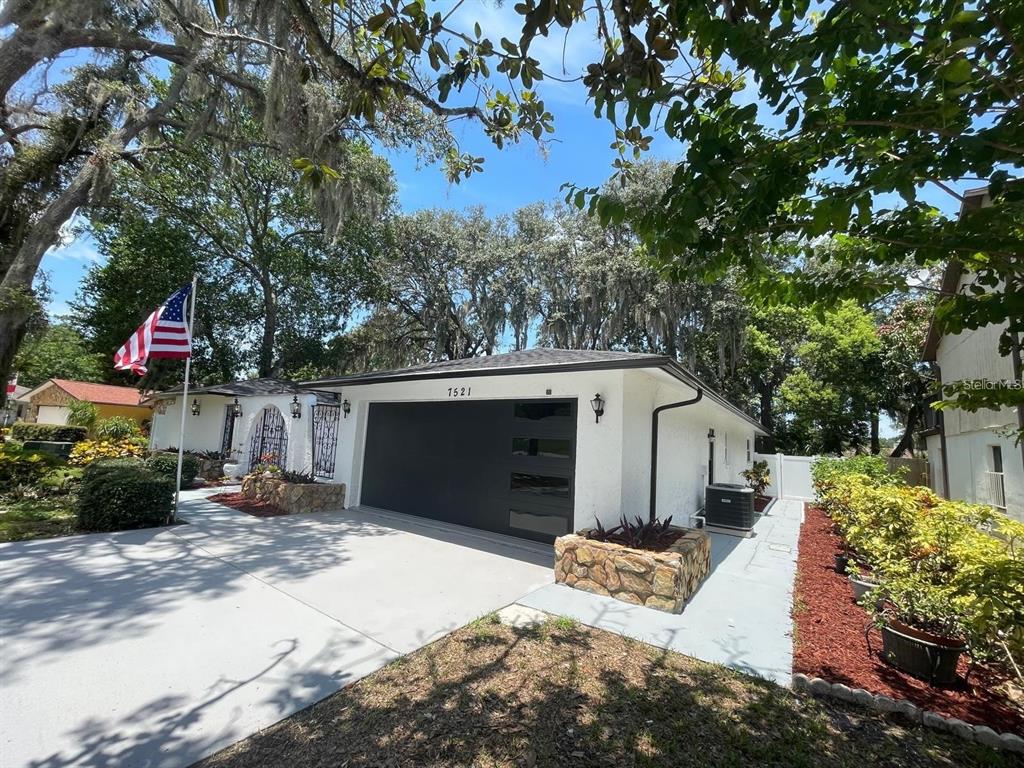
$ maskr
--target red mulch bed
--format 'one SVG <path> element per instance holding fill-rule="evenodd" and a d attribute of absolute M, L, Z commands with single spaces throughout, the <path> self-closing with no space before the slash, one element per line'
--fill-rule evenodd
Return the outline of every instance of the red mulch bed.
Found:
<path fill-rule="evenodd" d="M 257 517 L 271 517 L 288 515 L 289 513 L 276 506 L 263 501 L 249 498 L 238 492 L 224 493 L 208 496 L 209 500 L 228 506 L 232 508 Z"/>
<path fill-rule="evenodd" d="M 881 636 L 877 629 L 871 628 L 871 647 L 875 653 L 869 654 L 864 632 L 871 616 L 854 602 L 850 585 L 846 577 L 834 571 L 834 555 L 842 550 L 842 538 L 834 533 L 832 520 L 819 509 L 808 506 L 799 539 L 794 616 L 795 628 L 794 671 L 899 699 L 906 699 L 925 709 L 974 724 L 987 725 L 1000 732 L 1024 733 L 1024 716 L 991 689 L 1003 681 L 989 670 L 975 666 L 966 684 L 962 680 L 968 669 L 967 660 L 961 657 L 961 682 L 955 686 L 938 688 L 899 671 L 880 658 Z"/>

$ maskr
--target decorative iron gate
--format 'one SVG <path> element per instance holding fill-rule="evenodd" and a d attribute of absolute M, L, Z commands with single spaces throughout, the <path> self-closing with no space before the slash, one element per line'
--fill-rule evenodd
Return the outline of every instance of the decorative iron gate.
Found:
<path fill-rule="evenodd" d="M 252 430 L 250 444 L 250 467 L 259 464 L 273 464 L 283 469 L 286 465 L 288 441 L 287 431 L 284 418 L 280 410 L 273 406 L 267 406 L 255 420 Z"/>
<path fill-rule="evenodd" d="M 341 405 L 318 404 L 313 407 L 313 471 L 316 478 L 333 479 L 335 470 L 339 423 L 341 409 Z"/>
<path fill-rule="evenodd" d="M 227 404 L 225 407 L 225 420 L 222 435 L 221 450 L 222 455 L 226 457 L 231 454 L 234 435 L 235 418 L 233 404 Z"/>

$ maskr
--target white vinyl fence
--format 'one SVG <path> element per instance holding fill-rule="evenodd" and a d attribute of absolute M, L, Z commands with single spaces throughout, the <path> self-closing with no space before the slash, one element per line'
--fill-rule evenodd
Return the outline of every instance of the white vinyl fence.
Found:
<path fill-rule="evenodd" d="M 819 457 L 795 456 L 780 454 L 764 454 L 754 453 L 754 459 L 758 461 L 767 461 L 771 482 L 766 492 L 768 495 L 781 499 L 791 499 L 809 501 L 814 499 L 814 493 L 810 470 Z"/>

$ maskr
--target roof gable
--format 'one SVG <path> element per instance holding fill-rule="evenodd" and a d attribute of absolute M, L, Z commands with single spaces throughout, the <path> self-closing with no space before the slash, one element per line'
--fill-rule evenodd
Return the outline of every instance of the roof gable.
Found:
<path fill-rule="evenodd" d="M 53 378 L 44 382 L 18 396 L 19 400 L 26 401 L 51 387 L 56 387 L 74 399 L 98 404 L 137 407 L 145 407 L 141 402 L 141 393 L 136 388 Z"/>

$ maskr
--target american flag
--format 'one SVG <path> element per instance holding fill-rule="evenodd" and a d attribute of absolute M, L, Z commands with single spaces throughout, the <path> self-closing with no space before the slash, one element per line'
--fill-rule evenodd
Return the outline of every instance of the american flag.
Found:
<path fill-rule="evenodd" d="M 118 370 L 130 370 L 140 375 L 146 374 L 146 363 L 149 358 L 189 358 L 191 354 L 190 332 L 185 319 L 185 305 L 191 290 L 191 285 L 187 285 L 170 296 L 159 308 L 154 311 L 117 352 L 114 357 L 114 367 Z"/>

